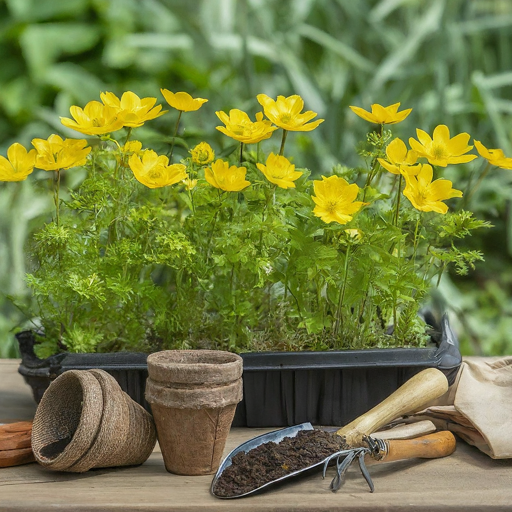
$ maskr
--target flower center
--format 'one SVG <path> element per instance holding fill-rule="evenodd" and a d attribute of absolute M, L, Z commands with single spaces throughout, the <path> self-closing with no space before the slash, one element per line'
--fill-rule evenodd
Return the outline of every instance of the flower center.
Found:
<path fill-rule="evenodd" d="M 208 152 L 204 151 L 199 151 L 197 158 L 199 162 L 204 162 L 208 160 L 209 156 Z"/>
<path fill-rule="evenodd" d="M 283 124 L 287 124 L 289 123 L 291 119 L 291 115 L 287 113 L 280 115 L 280 120 Z"/>
<path fill-rule="evenodd" d="M 438 144 L 434 144 L 432 147 L 432 156 L 437 160 L 445 158 L 447 156 L 446 147 L 443 145 Z"/>
<path fill-rule="evenodd" d="M 336 201 L 330 200 L 332 201 L 328 201 L 326 205 L 326 210 L 331 214 L 335 212 L 337 208 L 338 202 Z"/>
<path fill-rule="evenodd" d="M 233 125 L 231 128 L 232 132 L 236 135 L 240 136 L 244 134 L 245 130 L 245 126 L 243 125 Z"/>

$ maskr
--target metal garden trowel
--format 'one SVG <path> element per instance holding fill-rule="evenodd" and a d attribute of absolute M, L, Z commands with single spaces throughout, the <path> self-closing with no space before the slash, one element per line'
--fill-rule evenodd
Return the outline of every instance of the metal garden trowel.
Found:
<path fill-rule="evenodd" d="M 420 410 L 445 393 L 448 388 L 447 379 L 441 371 L 431 368 L 422 371 L 414 376 L 380 404 L 336 432 L 342 439 L 344 448 L 311 465 L 289 473 L 279 478 L 271 480 L 249 491 L 234 495 L 222 496 L 216 493 L 216 484 L 223 473 L 232 463 L 233 457 L 241 452 L 247 452 L 261 445 L 269 442 L 280 443 L 284 438 L 296 436 L 302 430 L 315 430 L 309 422 L 261 435 L 244 443 L 233 450 L 222 462 L 212 482 L 211 493 L 218 498 L 237 498 L 255 493 L 272 485 L 323 465 L 325 471 L 330 462 L 336 460 L 336 475 L 331 484 L 331 490 L 336 491 L 342 485 L 344 476 L 349 466 L 354 460 L 358 461 L 363 475 L 373 493 L 373 484 L 365 463 L 365 457 L 386 462 L 418 457 L 427 458 L 435 458 L 450 455 L 455 450 L 455 440 L 451 432 L 440 432 L 413 439 L 403 440 L 383 440 L 372 437 L 371 434 L 398 417 Z"/>

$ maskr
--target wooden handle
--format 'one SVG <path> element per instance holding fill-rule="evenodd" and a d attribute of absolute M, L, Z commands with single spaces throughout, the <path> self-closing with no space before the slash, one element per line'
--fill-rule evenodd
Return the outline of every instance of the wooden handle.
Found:
<path fill-rule="evenodd" d="M 420 436 L 430 434 L 436 431 L 436 427 L 432 421 L 427 420 L 417 422 L 398 426 L 385 430 L 372 433 L 372 438 L 383 439 L 409 439 L 416 438 Z"/>
<path fill-rule="evenodd" d="M 338 435 L 345 437 L 346 442 L 349 446 L 356 447 L 363 446 L 363 437 L 371 434 L 389 422 L 399 417 L 424 407 L 447 391 L 448 387 L 448 382 L 445 376 L 441 371 L 434 368 L 430 368 L 422 371 L 411 378 L 387 398 L 371 410 L 337 431 Z"/>
<path fill-rule="evenodd" d="M 438 458 L 450 455 L 455 451 L 456 443 L 454 435 L 448 431 L 442 431 L 414 439 L 404 440 L 397 440 L 383 441 L 387 446 L 387 451 L 380 461 L 387 462 L 415 458 Z"/>

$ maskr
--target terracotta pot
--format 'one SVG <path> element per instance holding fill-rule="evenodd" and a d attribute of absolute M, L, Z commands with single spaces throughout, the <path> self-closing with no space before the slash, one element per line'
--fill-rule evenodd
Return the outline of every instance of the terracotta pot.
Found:
<path fill-rule="evenodd" d="M 156 353 L 148 356 L 148 368 L 149 376 L 146 387 L 146 400 L 150 403 L 156 425 L 158 438 L 167 471 L 183 475 L 196 475 L 213 474 L 218 469 L 237 404 L 242 398 L 242 371 L 243 363 L 240 356 L 228 352 L 204 350 L 173 351 L 169 350 Z"/>

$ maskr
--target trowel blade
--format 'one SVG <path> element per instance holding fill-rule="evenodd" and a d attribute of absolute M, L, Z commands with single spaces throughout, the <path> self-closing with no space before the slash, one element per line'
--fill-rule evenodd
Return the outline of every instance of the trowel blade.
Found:
<path fill-rule="evenodd" d="M 283 439 L 287 437 L 294 437 L 299 432 L 303 430 L 315 430 L 310 422 L 306 422 L 301 424 L 270 432 L 251 439 L 243 443 L 230 452 L 222 462 L 211 484 L 211 493 L 216 497 L 226 499 L 237 498 L 251 494 L 277 482 L 291 477 L 310 468 L 305 468 L 295 472 L 286 475 L 278 479 L 269 482 L 249 492 L 239 495 L 227 497 L 219 496 L 214 493 L 214 488 L 218 479 L 224 470 L 231 465 L 233 456 L 242 451 L 247 452 L 265 443 L 272 442 L 278 443 Z M 312 467 L 323 464 L 322 461 Z"/>

